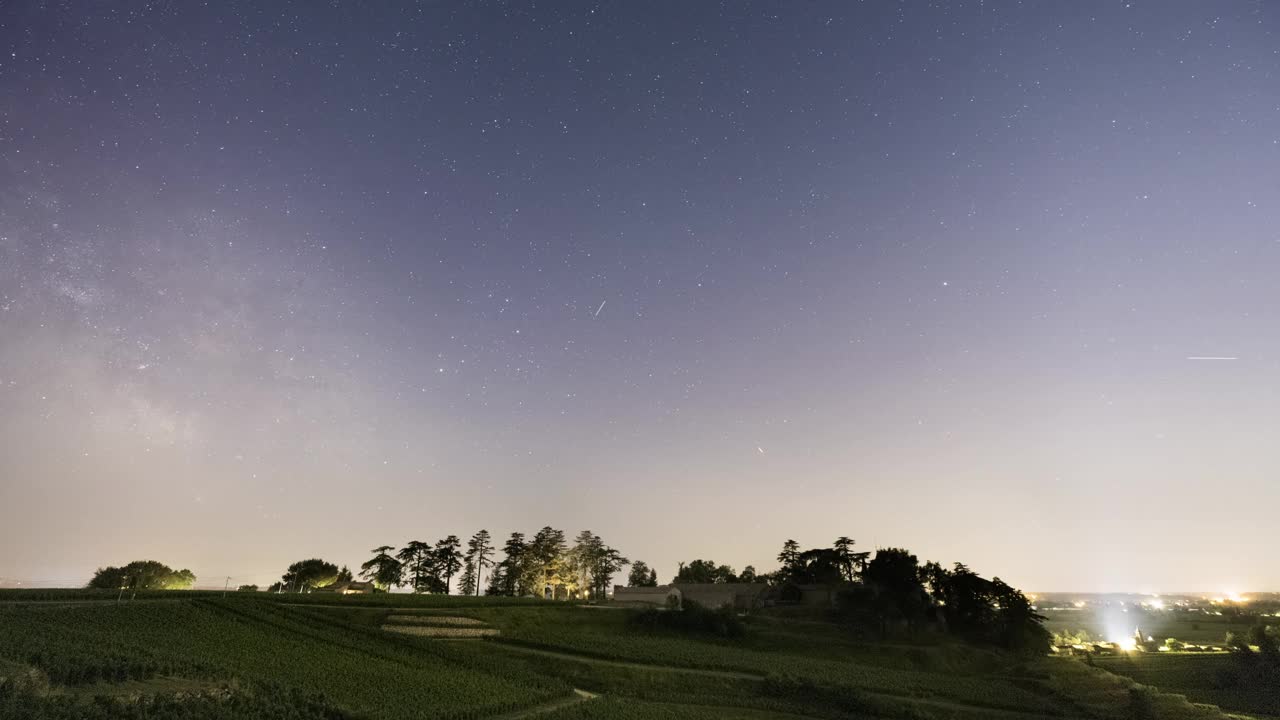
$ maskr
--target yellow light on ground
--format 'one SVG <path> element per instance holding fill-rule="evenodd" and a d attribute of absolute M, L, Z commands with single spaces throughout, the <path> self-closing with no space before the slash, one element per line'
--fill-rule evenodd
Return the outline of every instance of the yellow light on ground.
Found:
<path fill-rule="evenodd" d="M 1153 609 L 1160 610 L 1164 609 L 1165 605 L 1164 601 L 1158 598 L 1156 598 L 1146 602 L 1147 606 Z"/>
<path fill-rule="evenodd" d="M 1112 642 L 1120 651 L 1127 652 L 1134 652 L 1137 648 L 1137 643 L 1135 637 L 1121 637 L 1123 638 L 1113 639 Z"/>

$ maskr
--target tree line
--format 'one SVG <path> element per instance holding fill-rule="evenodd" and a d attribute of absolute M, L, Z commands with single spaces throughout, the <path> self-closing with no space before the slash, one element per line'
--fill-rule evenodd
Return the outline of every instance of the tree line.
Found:
<path fill-rule="evenodd" d="M 886 637 L 897 629 L 912 633 L 923 630 L 946 632 L 972 642 L 1028 651 L 1047 651 L 1051 637 L 1042 624 L 1044 619 L 1022 592 L 999 579 L 982 578 L 960 562 L 948 569 L 935 562 L 921 563 L 917 556 L 902 548 L 881 548 L 874 553 L 855 550 L 855 541 L 842 535 L 831 546 L 802 550 L 797 542 L 788 538 L 777 556 L 778 569 L 770 573 L 757 573 L 751 565 L 738 574 L 731 567 L 702 559 L 680 563 L 673 583 L 765 583 L 776 590 L 775 598 L 784 601 L 798 599 L 803 586 L 829 587 L 836 590 L 835 614 L 842 622 Z M 651 577 L 638 578 L 633 569 L 632 586 L 657 585 Z"/>
<path fill-rule="evenodd" d="M 360 566 L 359 576 L 381 590 L 406 587 L 417 593 L 451 593 L 456 589 L 462 595 L 536 596 L 557 599 L 606 597 L 614 576 L 631 562 L 590 530 L 583 530 L 570 545 L 563 531 L 547 526 L 537 531 L 531 539 L 521 532 L 512 532 L 500 549 L 494 546 L 489 530 L 479 530 L 464 544 L 456 534 L 431 543 L 413 539 L 399 548 L 387 544 L 371 549 L 372 557 Z M 272 590 L 304 592 L 355 579 L 350 571 L 318 558 L 292 563 Z"/>
<path fill-rule="evenodd" d="M 775 588 L 775 598 L 785 601 L 811 584 L 837 590 L 836 612 L 843 621 L 887 635 L 893 628 L 942 630 L 971 640 L 1015 649 L 1046 648 L 1050 638 L 1039 615 L 1024 594 L 1000 580 L 982 578 L 960 562 L 948 569 L 934 562 L 920 563 L 916 556 L 901 548 L 882 548 L 873 553 L 855 550 L 854 540 L 842 535 L 829 546 L 802 550 L 796 541 L 787 539 L 776 558 L 780 566 L 771 573 L 759 573 L 749 565 L 740 574 L 728 566 L 704 558 L 680 563 L 673 583 L 763 583 Z M 495 546 L 487 529 L 478 530 L 465 544 L 454 534 L 432 543 L 413 539 L 399 548 L 386 544 L 373 549 L 371 558 L 360 566 L 358 575 L 383 591 L 405 586 L 417 593 L 453 593 L 468 595 L 531 596 L 553 599 L 605 599 L 615 576 L 629 565 L 628 584 L 634 587 L 658 585 L 657 573 L 642 561 L 632 562 L 590 530 L 581 531 L 570 544 L 563 531 L 545 525 L 531 537 L 513 531 L 500 549 Z M 156 561 L 136 561 L 125 566 L 100 568 L 88 585 L 93 588 L 175 589 L 190 588 L 196 577 L 188 570 L 175 571 Z M 354 580 L 353 571 L 317 557 L 292 563 L 271 590 L 281 592 L 307 592 Z"/>

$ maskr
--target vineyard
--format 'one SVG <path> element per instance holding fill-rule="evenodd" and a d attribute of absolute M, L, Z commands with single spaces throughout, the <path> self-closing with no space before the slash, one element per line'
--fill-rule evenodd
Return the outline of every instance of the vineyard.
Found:
<path fill-rule="evenodd" d="M 1214 703 L 1229 711 L 1262 713 L 1271 716 L 1280 716 L 1280 687 L 1256 683 L 1235 683 L 1228 686 L 1222 679 L 1237 660 L 1227 654 L 1175 653 L 1158 653 L 1102 658 L 1096 664 L 1115 674 L 1130 678 L 1139 683 L 1159 686 L 1163 690 L 1182 694 L 1200 701 Z"/>
<path fill-rule="evenodd" d="M 172 592 L 120 602 L 56 591 L 41 597 L 0 593 L 0 718 L 146 718 L 150 720 L 263 718 L 400 720 L 406 718 L 743 718 L 759 720 L 851 717 L 974 720 L 981 718 L 1127 718 L 1136 716 L 1222 720 L 1220 711 L 1142 687 L 1129 680 L 1073 660 L 1017 658 L 945 641 L 893 644 L 858 641 L 826 623 L 751 617 L 745 637 L 729 640 L 634 627 L 629 612 L 527 600 L 388 595 L 354 597 Z M 1159 678 L 1143 676 L 1138 681 L 1160 685 Z"/>

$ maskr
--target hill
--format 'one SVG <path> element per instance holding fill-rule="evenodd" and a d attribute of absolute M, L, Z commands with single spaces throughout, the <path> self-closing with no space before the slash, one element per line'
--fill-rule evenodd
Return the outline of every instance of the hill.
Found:
<path fill-rule="evenodd" d="M 826 622 L 765 616 L 748 618 L 744 635 L 735 639 L 637 626 L 630 611 L 535 601 L 423 596 L 218 595 L 175 591 L 118 603 L 104 595 L 80 592 L 0 595 L 0 718 L 369 718 L 715 718 L 955 718 L 1123 718 L 1140 717 L 1221 719 L 1223 714 L 1071 660 L 1021 657 L 938 638 L 912 643 L 863 642 Z"/>

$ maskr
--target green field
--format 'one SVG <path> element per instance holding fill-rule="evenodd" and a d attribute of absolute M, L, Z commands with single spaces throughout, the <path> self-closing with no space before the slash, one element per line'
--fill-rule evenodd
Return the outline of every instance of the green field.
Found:
<path fill-rule="evenodd" d="M 0 593 L 0 679 L 0 718 L 147 718 L 334 718 L 731 718 L 774 720 L 802 718 L 970 719 L 1091 718 L 1224 718 L 1218 710 L 1134 686 L 1134 682 L 1074 660 L 1016 657 L 943 640 L 885 643 L 859 641 L 836 625 L 809 620 L 754 617 L 744 638 L 729 640 L 637 629 L 628 623 L 629 611 L 542 602 L 396 595 L 353 597 L 168 592 L 118 604 L 105 596 L 70 592 L 41 595 Z M 481 639 L 445 639 L 438 635 L 477 635 L 495 635 Z"/>
<path fill-rule="evenodd" d="M 1129 655 L 1099 658 L 1095 664 L 1109 671 L 1132 679 L 1142 684 L 1155 686 L 1166 692 L 1183 694 L 1197 701 L 1216 704 L 1226 710 L 1253 713 L 1280 717 L 1280 687 L 1270 687 L 1248 684 L 1224 685 L 1221 676 L 1236 660 L 1227 654 L 1177 653 L 1139 653 Z"/>
<path fill-rule="evenodd" d="M 1223 644 L 1227 632 L 1246 632 L 1253 621 L 1233 620 L 1220 616 L 1167 611 L 1144 611 L 1134 608 L 1125 613 L 1120 607 L 1095 610 L 1042 610 L 1041 614 L 1046 615 L 1045 627 L 1054 633 L 1086 631 L 1092 640 L 1110 640 L 1117 633 L 1131 638 L 1135 630 L 1141 630 L 1142 634 L 1160 640 L 1171 638 L 1198 644 Z"/>

